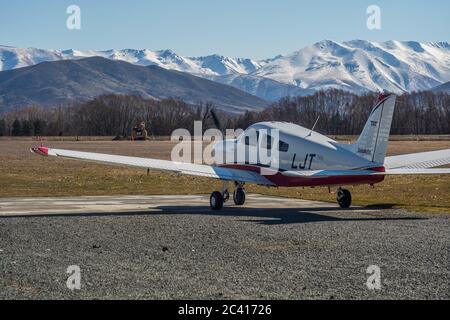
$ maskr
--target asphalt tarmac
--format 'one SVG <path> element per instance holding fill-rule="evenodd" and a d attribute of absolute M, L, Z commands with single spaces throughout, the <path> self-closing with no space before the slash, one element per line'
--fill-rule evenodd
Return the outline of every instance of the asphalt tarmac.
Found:
<path fill-rule="evenodd" d="M 209 196 L 139 196 L 0 199 L 0 299 L 298 299 L 450 299 L 450 215 L 413 213 L 387 208 L 354 208 L 342 211 L 336 204 L 253 195 L 249 195 L 245 207 L 237 207 L 227 204 L 222 211 L 216 212 L 209 210 Z M 74 288 L 73 273 L 66 273 L 70 265 L 80 269 L 80 289 Z"/>

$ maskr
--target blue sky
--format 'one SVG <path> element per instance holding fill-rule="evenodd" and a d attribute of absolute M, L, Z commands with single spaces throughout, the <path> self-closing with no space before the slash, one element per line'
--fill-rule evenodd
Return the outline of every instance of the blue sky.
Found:
<path fill-rule="evenodd" d="M 316 0 L 312 1 L 290 0 L 164 0 L 68 0 L 0 0 L 0 44 L 21 47 L 30 47 L 62 49 L 121 49 L 126 48 L 171 49 L 187 57 L 215 53 L 236 57 L 240 56 L 261 59 L 292 52 L 312 43 L 325 39 L 340 41 L 358 39 L 378 41 L 391 40 L 450 41 L 450 1 L 446 0 L 369 0 Z M 369 31 L 366 26 L 366 8 L 374 3 L 381 8 L 382 30 Z M 66 25 L 66 7 L 76 3 L 81 9 L 81 30 L 67 30 Z"/>

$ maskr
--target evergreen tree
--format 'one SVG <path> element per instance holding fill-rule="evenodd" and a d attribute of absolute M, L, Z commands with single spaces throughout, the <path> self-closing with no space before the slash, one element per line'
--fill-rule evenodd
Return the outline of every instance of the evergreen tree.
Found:
<path fill-rule="evenodd" d="M 0 119 L 0 136 L 2 136 L 6 135 L 6 123 L 4 119 Z"/>
<path fill-rule="evenodd" d="M 12 126 L 12 135 L 15 136 L 20 136 L 22 133 L 21 124 L 19 120 L 17 119 L 15 119 Z"/>
<path fill-rule="evenodd" d="M 22 123 L 22 132 L 21 132 L 23 136 L 31 136 L 33 133 L 33 127 L 31 122 L 27 120 L 23 120 Z"/>
<path fill-rule="evenodd" d="M 34 134 L 37 135 L 42 135 L 44 131 L 45 126 L 45 122 L 46 121 L 37 119 L 38 120 L 33 121 Z"/>

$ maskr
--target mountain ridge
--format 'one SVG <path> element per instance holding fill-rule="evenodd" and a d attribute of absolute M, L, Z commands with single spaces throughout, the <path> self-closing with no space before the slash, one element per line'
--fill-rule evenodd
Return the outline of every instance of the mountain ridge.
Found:
<path fill-rule="evenodd" d="M 380 43 L 361 40 L 354 40 L 341 43 L 329 40 L 324 40 L 290 54 L 262 67 L 254 74 L 263 77 L 269 77 L 280 82 L 294 84 L 302 88 L 317 90 L 329 88 L 335 88 L 351 91 L 358 94 L 368 91 L 381 91 L 385 90 L 398 93 L 429 89 L 450 79 L 450 46 L 447 42 L 435 43 L 429 43 L 389 41 Z"/>
<path fill-rule="evenodd" d="M 225 85 L 186 73 L 153 66 L 146 67 L 99 57 L 91 57 L 78 60 L 67 60 L 44 62 L 31 66 L 0 72 L 0 110 L 5 111 L 12 108 L 30 105 L 53 106 L 88 100 L 104 94 L 114 93 L 121 94 L 137 95 L 146 98 L 160 99 L 171 98 L 179 99 L 192 104 L 211 102 L 220 109 L 232 113 L 240 113 L 246 110 L 256 110 L 265 108 L 270 104 L 266 101 L 230 86 Z"/>
<path fill-rule="evenodd" d="M 431 89 L 431 91 L 436 92 L 440 92 L 450 94 L 450 81 Z"/>
<path fill-rule="evenodd" d="M 397 93 L 431 89 L 450 80 L 450 44 L 444 41 L 438 42 L 398 41 L 373 42 L 362 40 L 353 40 L 341 42 L 322 40 L 289 54 L 261 60 L 256 60 L 249 58 L 232 58 L 217 54 L 198 57 L 184 57 L 171 50 L 152 51 L 147 49 L 100 50 L 47 50 L 30 48 L 28 49 L 0 46 L 0 70 L 13 69 L 46 61 L 77 59 L 94 56 L 100 56 L 108 59 L 123 61 L 144 66 L 155 65 L 170 70 L 180 71 L 222 83 L 226 83 L 251 94 L 256 94 L 261 98 L 276 101 L 286 92 L 291 92 L 297 95 L 305 95 L 315 91 L 331 88 L 341 89 L 360 94 L 370 91 L 381 91 L 385 90 Z M 266 89 L 255 90 L 257 87 Z M 265 83 L 266 87 L 259 85 Z"/>

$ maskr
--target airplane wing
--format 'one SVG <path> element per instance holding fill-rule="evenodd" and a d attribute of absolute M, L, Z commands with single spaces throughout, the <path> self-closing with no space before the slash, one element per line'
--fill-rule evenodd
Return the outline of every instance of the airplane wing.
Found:
<path fill-rule="evenodd" d="M 448 150 L 443 150 L 428 152 L 410 154 L 394 156 L 386 157 L 385 160 L 384 165 L 386 169 L 423 169 L 441 166 L 445 165 L 450 164 L 450 149 L 446 149 Z"/>
<path fill-rule="evenodd" d="M 196 164 L 175 162 L 171 161 L 147 158 L 114 155 L 75 151 L 70 150 L 54 149 L 41 146 L 30 149 L 32 152 L 44 156 L 52 156 L 72 159 L 93 161 L 107 164 L 128 166 L 174 172 L 189 175 L 220 179 L 220 180 L 244 182 L 262 185 L 274 185 L 272 182 L 256 172 L 243 170 Z"/>

